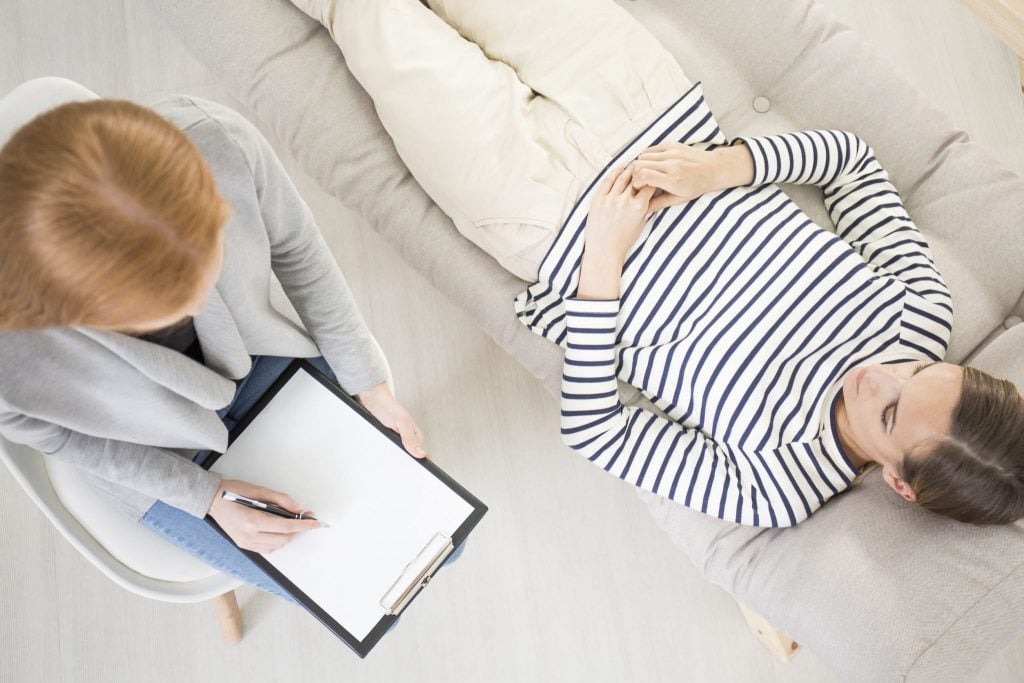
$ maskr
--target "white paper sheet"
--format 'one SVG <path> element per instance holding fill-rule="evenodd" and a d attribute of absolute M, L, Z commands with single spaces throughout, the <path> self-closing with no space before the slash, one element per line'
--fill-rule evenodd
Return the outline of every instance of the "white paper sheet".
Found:
<path fill-rule="evenodd" d="M 239 479 L 287 493 L 330 526 L 301 534 L 283 548 L 264 557 L 360 641 L 364 638 L 385 613 L 378 603 L 408 564 L 438 531 L 451 536 L 472 512 L 471 506 L 304 370 L 298 370 L 210 469 L 229 479 Z"/>

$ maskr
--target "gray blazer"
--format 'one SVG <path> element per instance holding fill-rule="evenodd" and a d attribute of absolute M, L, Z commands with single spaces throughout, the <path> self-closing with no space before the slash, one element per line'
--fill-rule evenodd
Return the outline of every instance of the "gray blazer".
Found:
<path fill-rule="evenodd" d="M 197 449 L 224 450 L 229 434 L 215 412 L 232 401 L 236 380 L 248 374 L 252 355 L 308 357 L 323 355 L 348 393 L 357 393 L 385 381 L 388 373 L 386 361 L 360 315 L 349 290 L 311 215 L 266 139 L 244 117 L 229 108 L 197 98 L 177 95 L 160 100 L 152 108 L 179 127 L 204 156 L 233 212 L 224 226 L 225 256 L 223 270 L 194 323 L 205 357 L 205 366 L 176 351 L 123 334 L 80 327 L 0 333 L 0 434 L 81 468 L 95 485 L 130 513 L 140 518 L 156 498 L 199 517 L 206 513 L 221 478 L 190 462 Z"/>

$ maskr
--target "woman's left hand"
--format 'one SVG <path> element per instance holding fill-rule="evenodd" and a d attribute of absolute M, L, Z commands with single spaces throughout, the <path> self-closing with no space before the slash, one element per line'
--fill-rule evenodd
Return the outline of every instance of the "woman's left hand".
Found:
<path fill-rule="evenodd" d="M 588 214 L 584 237 L 585 244 L 584 259 L 589 254 L 593 256 L 610 257 L 622 262 L 640 234 L 649 214 L 649 203 L 655 190 L 652 185 L 634 189 L 633 184 L 633 164 L 625 166 L 612 169 L 597 189 Z"/>
<path fill-rule="evenodd" d="M 584 248 L 577 297 L 583 299 L 618 299 L 622 267 L 628 252 L 638 238 L 649 215 L 649 203 L 656 188 L 649 186 L 636 190 L 632 186 L 633 171 L 631 166 L 612 168 L 598 188 L 590 208 L 584 233 Z"/>
<path fill-rule="evenodd" d="M 382 383 L 356 395 L 359 402 L 385 426 L 399 434 L 404 448 L 415 457 L 424 458 L 428 455 L 422 446 L 423 435 L 421 431 L 405 409 L 392 394 L 386 383 Z"/>

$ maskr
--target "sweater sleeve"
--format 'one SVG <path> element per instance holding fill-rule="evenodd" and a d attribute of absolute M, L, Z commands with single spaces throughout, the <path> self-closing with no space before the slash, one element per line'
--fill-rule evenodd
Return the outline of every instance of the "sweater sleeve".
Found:
<path fill-rule="evenodd" d="M 206 470 L 191 461 L 172 452 L 156 447 L 90 436 L 31 417 L 7 411 L 0 413 L 0 433 L 14 442 L 25 444 L 52 458 L 64 462 L 106 481 L 135 490 L 142 494 L 162 501 L 200 518 L 205 516 L 220 484 L 221 476 Z"/>
<path fill-rule="evenodd" d="M 304 325 L 346 391 L 351 394 L 356 394 L 386 381 L 388 372 L 386 360 L 363 319 L 350 290 L 311 213 L 266 138 L 242 115 L 226 107 L 217 107 L 215 118 L 227 131 L 249 163 L 262 217 L 270 242 L 272 268 Z"/>
<path fill-rule="evenodd" d="M 732 142 L 746 142 L 754 161 L 754 185 L 777 183 L 812 184 L 822 187 L 825 205 L 839 235 L 877 272 L 899 280 L 920 299 L 920 305 L 932 310 L 935 315 L 947 321 L 951 319 L 952 305 L 950 293 L 932 258 L 928 244 L 908 215 L 898 192 L 877 160 L 871 147 L 853 133 L 833 130 L 808 131 L 760 137 L 738 138 Z"/>
<path fill-rule="evenodd" d="M 769 527 L 795 524 L 805 517 L 777 513 L 771 500 L 753 481 L 753 472 L 745 461 L 746 456 L 729 446 L 715 442 L 698 430 L 685 428 L 677 423 L 640 408 L 624 406 L 619 399 L 616 372 L 615 336 L 619 301 L 565 300 L 567 328 L 567 343 L 562 380 L 561 403 L 561 435 L 566 444 L 606 471 L 632 484 L 709 515 L 741 524 Z"/>

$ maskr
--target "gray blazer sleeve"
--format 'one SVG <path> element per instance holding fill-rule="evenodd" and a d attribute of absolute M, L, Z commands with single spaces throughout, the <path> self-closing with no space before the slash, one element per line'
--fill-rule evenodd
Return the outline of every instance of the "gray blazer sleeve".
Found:
<path fill-rule="evenodd" d="M 273 270 L 304 325 L 346 391 L 356 394 L 384 382 L 388 375 L 387 364 L 364 321 L 348 286 L 311 213 L 267 140 L 252 123 L 229 107 L 192 102 L 218 120 L 248 161 L 270 245 Z"/>
<path fill-rule="evenodd" d="M 31 417 L 8 411 L 0 411 L 0 431 L 10 440 L 27 445 L 55 459 L 66 462 L 103 480 L 125 487 L 183 510 L 197 517 L 202 517 L 206 514 L 221 480 L 220 475 L 205 470 L 189 460 L 170 451 L 156 447 L 90 436 Z"/>

